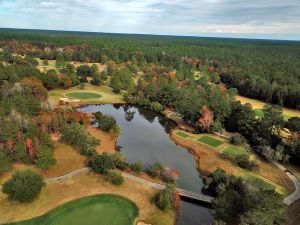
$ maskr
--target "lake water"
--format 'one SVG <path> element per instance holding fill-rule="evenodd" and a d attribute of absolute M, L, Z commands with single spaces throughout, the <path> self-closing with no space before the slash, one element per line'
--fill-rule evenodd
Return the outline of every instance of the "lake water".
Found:
<path fill-rule="evenodd" d="M 139 107 L 136 107 L 128 105 L 92 105 L 78 109 L 81 111 L 94 113 L 99 111 L 105 114 L 114 116 L 118 125 L 121 129 L 121 134 L 118 139 L 117 145 L 120 146 L 123 154 L 130 163 L 141 161 L 146 169 L 151 164 L 155 162 L 161 162 L 163 165 L 172 169 L 176 169 L 179 173 L 179 177 L 176 183 L 178 187 L 198 193 L 200 193 L 203 186 L 203 183 L 199 173 L 196 167 L 196 162 L 192 154 L 185 149 L 175 144 L 169 137 L 169 130 L 176 127 L 174 123 L 163 116 L 150 110 Z M 207 207 L 196 204 L 183 200 L 181 206 L 180 214 L 177 225 L 208 225 L 212 223 L 213 217 L 211 216 Z"/>

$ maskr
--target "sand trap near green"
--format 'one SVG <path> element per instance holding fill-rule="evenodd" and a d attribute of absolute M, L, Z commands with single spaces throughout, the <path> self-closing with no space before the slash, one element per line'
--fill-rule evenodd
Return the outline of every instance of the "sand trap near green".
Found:
<path fill-rule="evenodd" d="M 87 197 L 72 201 L 61 206 L 49 212 L 42 216 L 29 220 L 13 223 L 10 224 L 19 225 L 66 225 L 68 224 L 73 225 L 84 225 L 82 224 L 91 225 L 133 225 L 135 218 L 139 215 L 139 210 L 136 204 L 125 198 L 120 196 L 114 195 L 104 194 L 106 195 L 98 195 Z"/>
<path fill-rule="evenodd" d="M 90 92 L 71 92 L 64 95 L 67 97 L 79 99 L 86 99 L 99 98 L 103 97 L 99 94 Z"/>

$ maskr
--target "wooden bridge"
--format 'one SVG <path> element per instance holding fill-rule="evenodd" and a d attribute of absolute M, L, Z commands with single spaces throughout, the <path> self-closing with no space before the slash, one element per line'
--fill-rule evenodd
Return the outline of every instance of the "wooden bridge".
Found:
<path fill-rule="evenodd" d="M 177 190 L 181 197 L 184 197 L 188 199 L 211 204 L 213 199 L 212 197 L 199 193 L 195 193 L 183 189 L 177 188 Z M 147 180 L 141 178 L 125 172 L 121 172 L 123 176 L 131 180 L 145 185 L 156 189 L 162 190 L 166 188 L 166 185 L 157 183 Z M 56 183 L 71 178 L 75 175 L 83 172 L 87 172 L 90 171 L 90 168 L 86 167 L 71 172 L 62 176 L 46 179 L 46 183 L 49 184 Z"/>
<path fill-rule="evenodd" d="M 182 189 L 178 188 L 175 190 L 177 190 L 181 197 L 184 197 L 193 200 L 205 203 L 207 203 L 211 204 L 214 198 L 200 193 L 196 193 Z M 122 171 L 122 175 L 127 178 L 134 181 L 141 183 L 150 187 L 156 188 L 157 189 L 162 190 L 166 188 L 166 185 L 157 183 L 143 179 L 127 173 L 123 172 Z"/>

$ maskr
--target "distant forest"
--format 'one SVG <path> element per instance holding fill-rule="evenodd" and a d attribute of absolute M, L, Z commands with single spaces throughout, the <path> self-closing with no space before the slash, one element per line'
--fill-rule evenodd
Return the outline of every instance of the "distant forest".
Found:
<path fill-rule="evenodd" d="M 238 39 L 161 36 L 147 35 L 112 34 L 96 33 L 70 32 L 27 30 L 0 29 L 0 47 L 4 50 L 12 53 L 31 54 L 42 59 L 55 59 L 60 55 L 60 51 L 47 51 L 47 48 L 52 49 L 64 48 L 63 57 L 67 60 L 97 62 L 105 63 L 110 60 L 120 63 L 133 61 L 138 65 L 143 65 L 151 63 L 158 66 L 162 66 L 179 71 L 185 66 L 192 66 L 194 70 L 204 71 L 218 76 L 223 83 L 230 87 L 236 88 L 239 94 L 247 97 L 259 99 L 271 103 L 293 108 L 300 109 L 300 42 Z"/>

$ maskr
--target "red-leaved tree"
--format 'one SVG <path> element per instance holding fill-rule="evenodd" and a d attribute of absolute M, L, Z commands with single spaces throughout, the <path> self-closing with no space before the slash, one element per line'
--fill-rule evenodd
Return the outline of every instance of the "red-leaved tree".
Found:
<path fill-rule="evenodd" d="M 200 113 L 201 117 L 199 119 L 200 126 L 203 130 L 208 131 L 209 131 L 211 124 L 212 126 L 213 120 L 213 112 L 205 105 L 204 104 L 200 110 Z"/>

